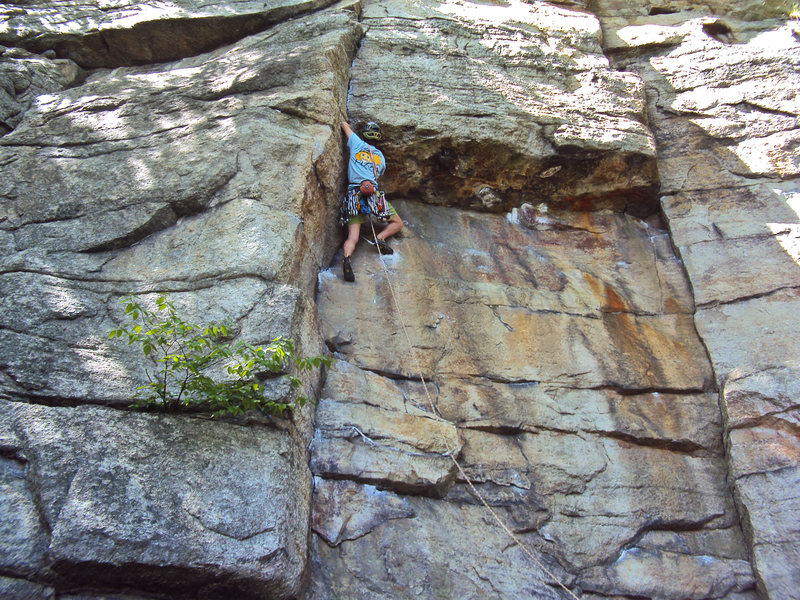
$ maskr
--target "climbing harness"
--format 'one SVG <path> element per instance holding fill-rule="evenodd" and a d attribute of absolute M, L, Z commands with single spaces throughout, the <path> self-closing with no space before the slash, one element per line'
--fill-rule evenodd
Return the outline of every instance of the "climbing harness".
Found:
<path fill-rule="evenodd" d="M 372 214 L 381 222 L 388 222 L 391 218 L 384 192 L 376 189 L 372 182 L 365 180 L 356 188 L 348 189 L 346 194 L 340 206 L 339 215 L 339 222 L 342 226 L 346 225 L 351 217 L 358 215 L 368 215 Z M 370 159 L 376 183 L 378 178 L 377 170 L 372 150 L 369 146 Z"/>
<path fill-rule="evenodd" d="M 350 218 L 359 215 L 373 215 L 381 222 L 388 222 L 391 217 L 384 191 L 378 191 L 368 196 L 364 196 L 358 188 L 347 189 L 346 194 L 342 201 L 339 211 L 339 222 L 342 226 L 347 225 Z"/>
<path fill-rule="evenodd" d="M 447 440 L 443 440 L 447 450 L 446 454 L 450 457 L 462 478 L 466 481 L 473 494 L 489 512 L 493 518 L 505 532 L 523 551 L 531 559 L 557 584 L 575 600 L 579 600 L 578 596 L 563 584 L 559 578 L 549 570 L 511 530 L 504 522 L 477 489 L 472 480 L 466 473 L 456 458 L 454 448 L 450 448 Z M 394 288 L 391 281 L 391 275 L 383 259 L 383 255 L 381 251 L 374 225 L 370 223 L 375 244 L 378 249 L 381 264 L 385 273 L 393 302 L 407 343 L 410 351 L 413 351 L 413 347 Z M 434 404 L 423 373 L 419 368 L 419 375 L 431 412 L 441 418 Z"/>

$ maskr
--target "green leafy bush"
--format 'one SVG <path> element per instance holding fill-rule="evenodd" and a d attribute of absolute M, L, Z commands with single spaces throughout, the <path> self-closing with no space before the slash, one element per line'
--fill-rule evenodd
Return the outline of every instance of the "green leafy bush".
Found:
<path fill-rule="evenodd" d="M 108 338 L 127 338 L 128 345 L 139 344 L 145 356 L 153 360 L 157 368 L 154 372 L 147 371 L 148 383 L 138 387 L 138 398 L 133 406 L 140 408 L 156 408 L 168 411 L 188 407 L 208 408 L 216 415 L 235 415 L 255 409 L 271 415 L 306 404 L 309 399 L 297 392 L 302 382 L 295 374 L 324 365 L 329 366 L 331 361 L 325 356 L 297 357 L 292 339 L 277 337 L 265 348 L 241 342 L 232 345 L 225 342 L 230 329 L 222 324 L 197 325 L 188 322 L 178 314 L 172 302 L 165 295 L 157 298 L 154 311 L 143 306 L 136 295 L 128 295 L 120 301 L 130 323 L 108 332 Z M 293 399 L 281 402 L 268 398 L 263 382 L 265 377 L 281 376 L 288 379 Z"/>

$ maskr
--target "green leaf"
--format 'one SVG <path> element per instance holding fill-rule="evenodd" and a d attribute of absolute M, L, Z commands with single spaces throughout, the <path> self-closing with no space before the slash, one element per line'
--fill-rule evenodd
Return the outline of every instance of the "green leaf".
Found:
<path fill-rule="evenodd" d="M 265 389 L 255 378 L 256 373 L 267 371 L 282 374 L 288 378 L 292 391 L 300 388 L 303 382 L 292 373 L 308 370 L 323 364 L 330 365 L 331 360 L 323 356 L 307 357 L 294 355 L 294 340 L 278 336 L 266 348 L 256 347 L 241 341 L 232 346 L 218 342 L 220 336 L 228 336 L 229 327 L 218 324 L 198 325 L 185 321 L 165 295 L 160 295 L 155 303 L 159 311 L 167 311 L 160 320 L 155 313 L 142 307 L 135 295 L 130 294 L 119 302 L 125 306 L 125 313 L 134 324 L 131 330 L 121 327 L 108 331 L 108 339 L 127 337 L 128 345 L 139 344 L 145 356 L 154 358 L 157 368 L 155 373 L 147 372 L 149 382 L 138 387 L 133 407 L 166 411 L 201 405 L 210 410 L 214 416 L 235 415 L 250 410 L 259 410 L 268 414 L 277 414 L 296 406 L 301 406 L 309 400 L 301 395 L 288 402 L 277 402 L 264 395 Z M 209 374 L 211 365 L 218 365 L 227 376 L 219 382 Z"/>

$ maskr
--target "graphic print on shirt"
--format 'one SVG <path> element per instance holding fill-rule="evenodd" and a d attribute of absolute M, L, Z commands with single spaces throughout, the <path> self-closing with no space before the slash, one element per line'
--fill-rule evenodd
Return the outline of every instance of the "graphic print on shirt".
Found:
<path fill-rule="evenodd" d="M 369 151 L 360 150 L 355 155 L 355 160 L 361 162 L 370 163 L 370 155 Z M 380 155 L 373 153 L 375 165 L 379 167 L 381 164 L 381 159 Z"/>

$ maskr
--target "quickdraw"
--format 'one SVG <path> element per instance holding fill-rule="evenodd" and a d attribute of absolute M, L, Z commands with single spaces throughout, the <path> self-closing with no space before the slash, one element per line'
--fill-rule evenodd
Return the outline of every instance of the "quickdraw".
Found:
<path fill-rule="evenodd" d="M 368 196 L 364 197 L 356 187 L 348 190 L 340 205 L 339 216 L 339 221 L 340 225 L 346 225 L 351 217 L 358 215 L 366 215 L 373 214 L 381 222 L 389 222 L 391 215 L 383 191 L 379 191 Z"/>

